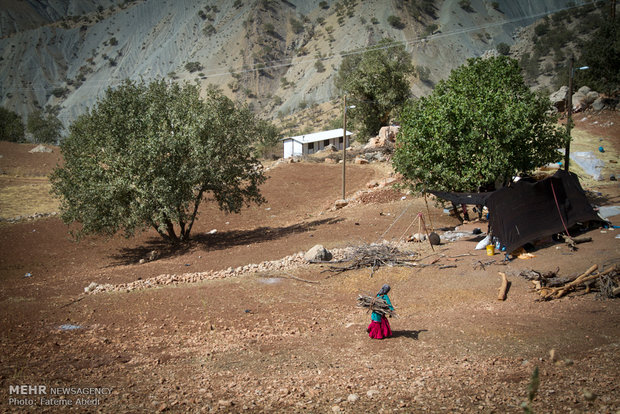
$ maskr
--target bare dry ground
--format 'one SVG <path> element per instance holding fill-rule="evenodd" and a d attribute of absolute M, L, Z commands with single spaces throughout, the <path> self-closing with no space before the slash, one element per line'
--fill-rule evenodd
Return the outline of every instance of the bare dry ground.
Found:
<path fill-rule="evenodd" d="M 120 284 L 164 275 L 178 275 L 237 267 L 281 258 L 308 249 L 319 243 L 331 249 L 384 240 L 396 240 L 418 229 L 410 226 L 419 211 L 424 213 L 436 229 L 452 227 L 459 223 L 431 203 L 429 218 L 424 201 L 387 189 L 361 197 L 362 201 L 333 212 L 330 207 L 340 194 L 341 166 L 313 163 L 284 164 L 271 169 L 263 191 L 268 204 L 250 207 L 239 215 L 223 215 L 213 206 L 203 207 L 193 243 L 183 248 L 169 249 L 150 231 L 131 239 L 90 237 L 77 244 L 69 239 L 66 228 L 57 217 L 0 224 L 0 334 L 0 411 L 175 412 L 520 412 L 535 366 L 540 372 L 540 390 L 532 405 L 535 412 L 582 412 L 615 413 L 620 410 L 620 308 L 618 300 L 602 300 L 594 293 L 583 293 L 548 302 L 539 302 L 530 282 L 516 275 L 523 269 L 558 270 L 563 275 L 576 275 L 594 264 L 606 267 L 620 262 L 618 230 L 594 228 L 584 232 L 594 240 L 580 245 L 577 252 L 549 241 L 538 246 L 534 258 L 501 264 L 501 257 L 472 250 L 478 239 L 471 237 L 437 246 L 434 251 L 426 244 L 411 244 L 424 268 L 380 268 L 371 278 L 369 268 L 337 274 L 325 272 L 327 265 L 307 264 L 296 268 L 244 273 L 235 277 L 108 293 L 82 294 L 90 282 Z M 5 204 L 20 205 L 4 191 L 30 177 L 44 177 L 59 158 L 57 149 L 53 154 L 28 154 L 29 146 L 0 143 L 2 215 L 7 218 Z M 383 283 L 390 283 L 399 318 L 391 320 L 394 337 L 382 341 L 370 340 L 365 331 L 370 316 L 354 305 L 358 293 L 375 293 Z M 387 175 L 385 166 L 350 166 L 347 172 L 350 194 Z M 608 141 L 607 157 L 618 153 L 618 130 L 577 119 L 577 130 Z M 620 205 L 618 182 L 587 182 L 586 188 L 599 193 L 597 203 Z M 101 395 L 50 395 L 54 387 L 104 390 Z M 11 393 L 11 385 L 46 386 L 47 395 Z M 506 301 L 498 301 L 499 271 L 506 272 L 511 283 Z M 45 200 L 45 180 L 36 191 L 23 191 Z M 139 264 L 154 249 L 160 252 L 159 259 Z M 486 228 L 486 222 L 466 224 L 463 229 Z M 611 113 L 610 122 L 620 126 L 618 113 Z M 481 270 L 477 262 L 497 261 Z"/>

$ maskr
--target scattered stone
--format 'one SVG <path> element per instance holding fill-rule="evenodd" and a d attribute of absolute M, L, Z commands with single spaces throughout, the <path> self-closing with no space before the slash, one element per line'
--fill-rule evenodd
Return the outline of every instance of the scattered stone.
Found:
<path fill-rule="evenodd" d="M 52 149 L 47 147 L 44 145 L 41 144 L 37 146 L 29 151 L 29 153 L 43 153 L 41 152 L 50 153 L 54 151 Z"/>
<path fill-rule="evenodd" d="M 304 256 L 305 260 L 310 262 L 317 261 L 328 261 L 332 259 L 332 253 L 330 252 L 321 245 L 316 245 L 310 249 Z"/>
<path fill-rule="evenodd" d="M 369 398 L 373 398 L 375 395 L 379 394 L 379 391 L 375 389 L 370 389 L 372 390 L 368 390 L 366 394 Z"/>
<path fill-rule="evenodd" d="M 345 199 L 340 199 L 335 202 L 335 207 L 336 209 L 340 209 L 345 207 L 348 205 L 348 201 L 344 200 Z"/>
<path fill-rule="evenodd" d="M 333 405 L 335 406 L 332 406 L 332 412 L 336 413 L 340 413 L 341 412 L 341 408 L 337 405 Z"/>
<path fill-rule="evenodd" d="M 347 401 L 351 403 L 357 402 L 359 400 L 359 396 L 356 394 L 349 394 L 348 398 L 347 396 Z"/>
<path fill-rule="evenodd" d="M 157 260 L 160 256 L 160 252 L 158 250 L 154 250 L 149 253 L 148 260 L 151 261 Z"/>
<path fill-rule="evenodd" d="M 364 158 L 356 157 L 354 161 L 354 163 L 360 165 L 367 164 L 370 162 Z"/>
<path fill-rule="evenodd" d="M 97 283 L 93 282 L 91 282 L 88 286 L 84 288 L 85 293 L 88 293 L 96 289 L 98 285 Z"/>
<path fill-rule="evenodd" d="M 593 401 L 597 398 L 596 394 L 595 394 L 588 390 L 583 390 L 583 395 L 586 401 Z"/>

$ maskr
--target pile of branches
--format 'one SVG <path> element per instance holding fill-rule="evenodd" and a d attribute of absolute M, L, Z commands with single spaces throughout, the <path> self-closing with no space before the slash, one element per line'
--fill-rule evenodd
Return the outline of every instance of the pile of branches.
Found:
<path fill-rule="evenodd" d="M 393 317 L 398 317 L 394 310 L 392 310 L 384 299 L 377 297 L 372 297 L 367 295 L 359 294 L 357 301 L 357 306 L 360 307 L 367 308 L 370 313 L 370 311 L 378 313 L 380 316 L 384 317 L 388 316 Z"/>
<path fill-rule="evenodd" d="M 598 296 L 605 298 L 613 298 L 620 295 L 620 274 L 616 265 L 614 265 L 603 271 L 598 271 L 598 265 L 593 265 L 585 272 L 576 277 L 559 277 L 558 274 L 559 269 L 553 272 L 541 273 L 531 270 L 521 271 L 520 276 L 524 277 L 532 282 L 536 291 L 540 294 L 542 300 L 550 300 L 560 298 L 572 292 L 584 291 L 585 293 L 589 293 L 594 290 L 598 292 Z"/>
<path fill-rule="evenodd" d="M 371 267 L 371 277 L 377 269 L 382 266 L 387 266 L 391 267 L 398 266 L 406 266 L 410 267 L 419 266 L 419 264 L 413 260 L 418 254 L 414 252 L 404 252 L 393 246 L 388 244 L 371 244 L 367 245 L 363 245 L 353 248 L 346 258 L 339 262 L 349 263 L 344 266 L 330 266 L 326 271 L 339 273 L 362 268 Z"/>

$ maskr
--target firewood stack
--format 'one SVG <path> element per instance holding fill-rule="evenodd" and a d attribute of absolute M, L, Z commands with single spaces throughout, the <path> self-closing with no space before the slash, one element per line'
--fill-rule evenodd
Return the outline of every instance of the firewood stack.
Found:
<path fill-rule="evenodd" d="M 548 300 L 557 299 L 574 292 L 580 292 L 589 293 L 593 290 L 598 291 L 599 296 L 607 298 L 612 298 L 620 295 L 620 276 L 617 265 L 615 264 L 603 271 L 598 271 L 598 265 L 593 265 L 585 272 L 574 278 L 561 278 L 557 276 L 557 272 L 550 272 L 543 274 L 533 271 L 523 271 L 520 275 L 528 279 L 534 284 L 534 288 L 540 295 L 542 300 Z"/>

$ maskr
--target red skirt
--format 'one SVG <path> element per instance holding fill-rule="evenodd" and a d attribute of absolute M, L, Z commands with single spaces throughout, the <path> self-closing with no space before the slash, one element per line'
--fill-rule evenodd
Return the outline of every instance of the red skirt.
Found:
<path fill-rule="evenodd" d="M 369 337 L 373 339 L 381 339 L 392 336 L 392 332 L 387 318 L 382 317 L 380 322 L 372 321 L 368 327 L 367 332 L 369 333 Z"/>

